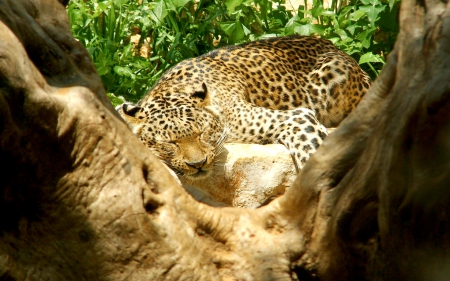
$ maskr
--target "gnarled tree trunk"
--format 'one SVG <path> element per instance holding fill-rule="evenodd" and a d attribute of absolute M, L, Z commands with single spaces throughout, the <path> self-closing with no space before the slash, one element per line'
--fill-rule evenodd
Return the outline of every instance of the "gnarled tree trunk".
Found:
<path fill-rule="evenodd" d="M 71 35 L 63 5 L 55 0 L 3 0 L 0 6 L 0 279 L 7 280 L 290 280 L 445 280 L 450 270 L 450 82 L 450 8 L 446 2 L 404 0 L 401 11 L 401 34 L 381 76 L 358 107 L 325 142 L 308 163 L 287 193 L 264 207 L 254 210 L 210 207 L 193 200 L 159 162 L 127 128 L 110 105 L 87 52 Z"/>

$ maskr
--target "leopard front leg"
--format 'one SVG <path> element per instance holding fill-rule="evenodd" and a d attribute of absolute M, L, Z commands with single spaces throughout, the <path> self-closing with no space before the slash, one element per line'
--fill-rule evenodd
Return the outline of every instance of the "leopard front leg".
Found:
<path fill-rule="evenodd" d="M 318 148 L 328 134 L 327 130 L 316 118 L 313 111 L 305 108 L 301 108 L 294 110 L 290 110 L 290 117 L 289 117 L 281 123 L 278 129 L 278 142 L 284 145 L 289 151 L 294 161 L 298 173 L 302 168 L 310 157 Z"/>
<path fill-rule="evenodd" d="M 267 144 L 274 143 L 281 143 L 288 149 L 293 158 L 297 171 L 301 170 L 308 159 L 317 149 L 328 134 L 326 129 L 316 118 L 313 111 L 305 108 L 301 108 L 290 110 L 274 110 L 245 104 L 240 106 L 242 110 L 238 111 L 231 111 L 228 116 L 231 117 L 227 120 L 230 131 L 227 142 Z"/>

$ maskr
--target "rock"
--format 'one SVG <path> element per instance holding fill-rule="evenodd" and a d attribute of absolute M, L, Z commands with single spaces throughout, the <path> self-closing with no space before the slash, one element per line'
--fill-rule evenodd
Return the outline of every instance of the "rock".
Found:
<path fill-rule="evenodd" d="M 181 178 L 181 182 L 191 194 L 194 186 L 210 194 L 215 200 L 235 207 L 254 208 L 259 206 L 269 197 L 283 194 L 292 183 L 296 177 L 296 172 L 293 161 L 288 151 L 283 145 L 277 144 L 264 145 L 248 144 L 226 144 L 223 152 L 217 157 L 217 161 L 213 175 L 209 178 L 200 180 L 194 182 Z"/>

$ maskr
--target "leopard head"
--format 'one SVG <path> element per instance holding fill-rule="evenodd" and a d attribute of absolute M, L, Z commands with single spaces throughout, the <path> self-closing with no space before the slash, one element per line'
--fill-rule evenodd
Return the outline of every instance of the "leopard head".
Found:
<path fill-rule="evenodd" d="M 226 121 L 219 107 L 213 104 L 211 96 L 204 83 L 201 88 L 174 93 L 153 94 L 146 97 L 137 105 L 123 104 L 116 109 L 131 129 L 150 150 L 180 176 L 195 180 L 209 176 L 214 166 L 214 159 L 222 150 L 227 136 Z"/>

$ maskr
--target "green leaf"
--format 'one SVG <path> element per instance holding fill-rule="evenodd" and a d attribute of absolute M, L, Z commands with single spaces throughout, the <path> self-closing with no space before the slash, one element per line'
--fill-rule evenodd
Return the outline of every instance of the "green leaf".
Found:
<path fill-rule="evenodd" d="M 163 0 L 159 0 L 157 1 L 156 1 L 148 3 L 148 4 L 150 7 L 149 15 L 153 21 L 159 23 L 157 24 L 162 24 L 164 21 L 164 19 L 167 15 L 167 11 Z"/>
<path fill-rule="evenodd" d="M 389 6 L 390 10 L 392 10 L 396 2 L 400 2 L 400 0 L 389 0 Z"/>
<path fill-rule="evenodd" d="M 243 31 L 244 31 L 244 35 L 247 36 L 251 34 L 251 30 L 249 29 L 244 25 L 242 25 Z"/>
<path fill-rule="evenodd" d="M 234 13 L 236 7 L 242 4 L 243 0 L 227 0 L 225 3 L 226 7 L 227 7 L 228 13 L 230 16 L 233 12 Z"/>
<path fill-rule="evenodd" d="M 325 27 L 321 25 L 315 24 L 308 24 L 300 25 L 300 24 L 294 28 L 295 32 L 296 33 L 300 35 L 304 35 L 308 36 L 314 34 L 322 35 L 325 29 Z"/>
<path fill-rule="evenodd" d="M 98 75 L 101 76 L 105 75 L 109 73 L 109 69 L 107 67 L 103 66 L 96 66 L 97 68 Z"/>
<path fill-rule="evenodd" d="M 320 15 L 330 17 L 332 17 L 336 15 L 336 13 L 332 11 L 327 10 L 323 10 L 320 14 Z"/>
<path fill-rule="evenodd" d="M 164 0 L 163 3 L 166 9 L 172 11 L 178 12 L 180 8 L 183 8 L 189 0 Z"/>
<path fill-rule="evenodd" d="M 298 18 L 299 19 L 303 19 L 304 17 L 304 13 L 305 15 L 306 10 L 303 5 L 300 5 L 297 11 L 298 11 L 297 13 L 292 19 Z"/>
<path fill-rule="evenodd" d="M 354 21 L 358 21 L 358 20 L 366 15 L 366 11 L 362 10 L 358 10 L 350 14 L 350 20 Z"/>
<path fill-rule="evenodd" d="M 355 9 L 354 6 L 345 6 L 347 7 L 343 7 L 338 13 L 338 17 L 337 18 L 338 22 L 342 22 L 344 20 L 348 19 L 350 12 Z"/>
<path fill-rule="evenodd" d="M 315 4 L 311 10 L 311 13 L 314 18 L 316 18 L 320 15 L 321 15 L 324 10 L 322 4 L 320 3 L 319 2 L 316 6 Z"/>
<path fill-rule="evenodd" d="M 353 35 L 355 34 L 355 31 L 357 27 L 357 25 L 350 25 L 345 28 L 351 33 L 349 34 Z"/>
<path fill-rule="evenodd" d="M 111 3 L 109 2 L 98 2 L 98 8 L 100 9 L 96 9 L 96 15 L 97 13 L 96 17 L 97 16 L 101 13 L 105 11 Z"/>
<path fill-rule="evenodd" d="M 174 5 L 173 6 L 175 9 L 184 7 L 190 0 L 170 0 L 172 1 L 168 1 L 166 2 L 170 2 Z"/>
<path fill-rule="evenodd" d="M 362 55 L 359 60 L 359 64 L 362 64 L 370 62 L 381 63 L 385 64 L 384 60 L 383 59 L 380 55 L 376 54 L 371 53 L 373 52 L 369 52 Z"/>
<path fill-rule="evenodd" d="M 244 37 L 245 35 L 244 30 L 241 23 L 237 21 L 238 22 L 231 22 L 219 23 L 220 27 L 229 37 L 233 43 L 238 41 Z"/>
<path fill-rule="evenodd" d="M 348 35 L 344 30 L 340 29 L 341 30 L 335 30 L 334 33 L 338 35 L 341 39 L 342 40 L 344 41 L 348 39 Z"/>
<path fill-rule="evenodd" d="M 128 0 L 115 0 L 113 1 L 114 5 L 119 6 L 121 6 L 128 3 L 130 1 Z"/>
<path fill-rule="evenodd" d="M 111 7 L 108 11 L 108 38 L 112 41 L 114 41 L 114 33 L 115 29 L 114 27 L 116 23 L 116 16 L 115 9 L 115 5 L 111 5 Z"/>
<path fill-rule="evenodd" d="M 333 44 L 337 45 L 335 44 L 341 40 L 341 39 L 337 37 L 331 37 L 333 38 L 328 38 L 328 40 L 330 40 Z"/>
<path fill-rule="evenodd" d="M 119 105 L 124 103 L 125 101 L 126 100 L 122 98 L 124 97 L 118 97 L 116 96 L 112 93 L 107 93 L 107 95 L 111 101 L 111 102 L 113 105 L 115 107 Z"/>
<path fill-rule="evenodd" d="M 135 77 L 134 73 L 127 67 L 116 66 L 113 68 L 115 73 L 120 74 L 118 75 L 129 77 L 134 79 Z"/>
<path fill-rule="evenodd" d="M 367 14 L 369 20 L 372 26 L 375 26 L 375 22 L 377 19 L 380 12 L 385 11 L 383 10 L 387 7 L 384 5 L 382 6 L 377 6 L 379 7 L 373 6 L 372 6 L 368 9 Z"/>
<path fill-rule="evenodd" d="M 304 17 L 298 18 L 300 17 L 294 17 L 296 18 L 291 18 L 286 25 L 285 29 L 285 33 L 286 35 L 299 34 L 299 29 L 301 29 L 303 25 L 310 25 L 312 21 L 312 18 L 310 17 Z"/>
<path fill-rule="evenodd" d="M 361 41 L 363 47 L 365 48 L 369 48 L 371 44 L 372 35 L 373 35 L 376 29 L 377 28 L 370 28 L 360 33 L 357 37 L 358 40 Z"/>
<path fill-rule="evenodd" d="M 373 0 L 360 0 L 361 3 L 365 5 L 372 5 L 373 4 Z"/>

